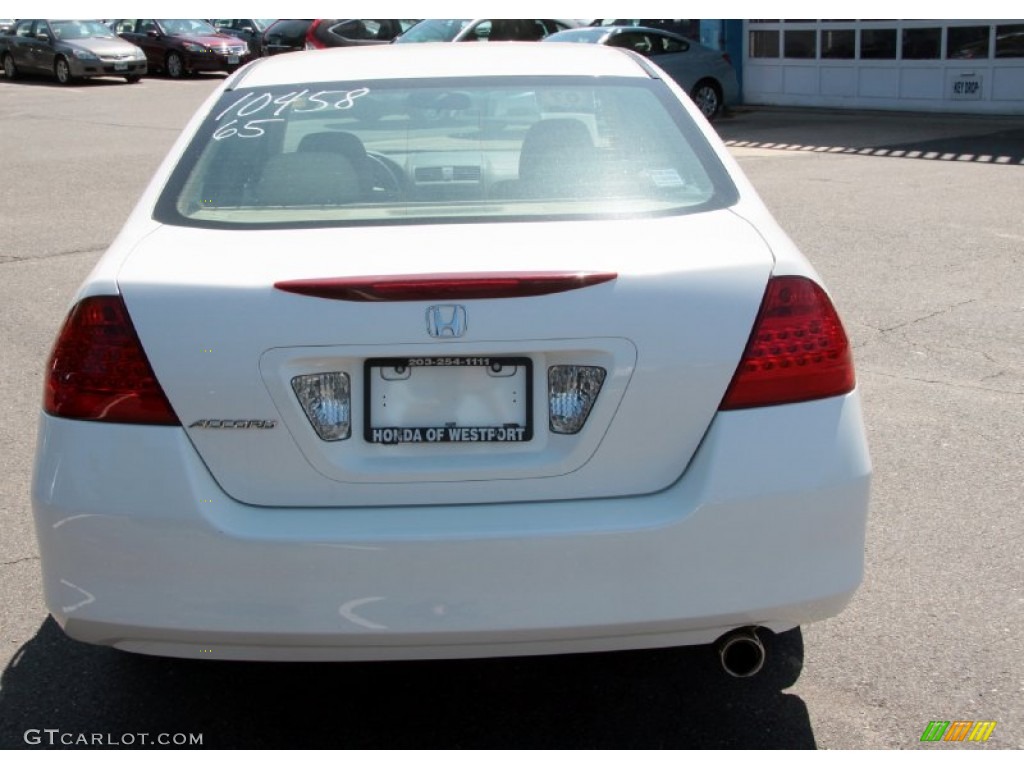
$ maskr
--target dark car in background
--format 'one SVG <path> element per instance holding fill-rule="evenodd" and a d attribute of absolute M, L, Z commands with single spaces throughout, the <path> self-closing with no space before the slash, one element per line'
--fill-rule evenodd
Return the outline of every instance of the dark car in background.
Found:
<path fill-rule="evenodd" d="M 308 29 L 305 40 L 305 49 L 387 44 L 416 24 L 420 20 L 412 19 L 315 19 Z"/>
<path fill-rule="evenodd" d="M 97 20 L 68 20 L 22 19 L 17 22 L 12 33 L 0 36 L 0 60 L 6 79 L 13 79 L 28 73 L 52 75 L 63 86 L 80 79 L 103 76 L 124 77 L 128 83 L 137 82 L 147 71 L 146 56 L 138 47 L 118 37 L 107 27 Z"/>
<path fill-rule="evenodd" d="M 237 38 L 246 42 L 254 57 L 262 56 L 263 36 L 265 32 L 277 19 L 212 19 L 211 22 L 217 31 Z"/>
<path fill-rule="evenodd" d="M 284 53 L 303 50 L 306 44 L 306 35 L 315 19 L 278 19 L 265 30 L 262 36 L 262 44 L 261 49 L 263 57 Z"/>
<path fill-rule="evenodd" d="M 145 51 L 150 68 L 163 71 L 172 78 L 178 78 L 197 72 L 231 72 L 253 58 L 248 45 L 244 41 L 232 36 L 218 32 L 209 22 L 198 19 L 120 19 L 114 22 L 114 31 L 124 39 L 137 45 Z"/>
<path fill-rule="evenodd" d="M 738 99 L 739 87 L 736 73 L 727 55 L 682 36 L 660 29 L 635 26 L 582 27 L 546 37 L 544 42 L 589 43 L 621 48 L 636 52 L 649 59 L 666 72 L 691 98 L 709 121 L 718 116 L 724 108 Z"/>

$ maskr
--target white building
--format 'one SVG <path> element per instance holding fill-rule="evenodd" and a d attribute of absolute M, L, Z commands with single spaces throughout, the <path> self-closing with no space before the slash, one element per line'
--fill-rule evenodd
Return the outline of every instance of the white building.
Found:
<path fill-rule="evenodd" d="M 741 78 L 744 102 L 748 104 L 996 114 L 1024 114 L 1024 20 L 756 20 L 743 20 Z"/>

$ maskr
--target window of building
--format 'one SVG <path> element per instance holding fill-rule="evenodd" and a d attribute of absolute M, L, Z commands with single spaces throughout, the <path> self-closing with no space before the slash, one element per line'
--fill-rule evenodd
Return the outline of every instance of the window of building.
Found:
<path fill-rule="evenodd" d="M 821 32 L 821 58 L 826 59 L 855 59 L 856 41 L 856 34 L 854 30 L 830 30 L 826 29 Z"/>
<path fill-rule="evenodd" d="M 896 29 L 866 29 L 861 31 L 860 59 L 896 59 L 897 41 Z"/>
<path fill-rule="evenodd" d="M 989 58 L 989 26 L 961 26 L 947 28 L 947 58 L 956 59 L 972 59 Z"/>
<path fill-rule="evenodd" d="M 904 29 L 902 33 L 902 58 L 915 60 L 932 59 L 937 59 L 941 57 L 941 28 L 918 28 Z"/>
<path fill-rule="evenodd" d="M 813 30 L 787 30 L 783 32 L 784 38 L 784 57 L 789 58 L 811 59 L 816 58 L 817 33 Z"/>
<path fill-rule="evenodd" d="M 780 49 L 779 32 L 774 30 L 756 30 L 750 32 L 749 39 L 749 56 L 752 58 L 778 58 L 780 54 Z"/>
<path fill-rule="evenodd" d="M 1000 25 L 996 27 L 995 58 L 1024 58 L 1024 24 L 1014 24 L 1012 25 Z"/>

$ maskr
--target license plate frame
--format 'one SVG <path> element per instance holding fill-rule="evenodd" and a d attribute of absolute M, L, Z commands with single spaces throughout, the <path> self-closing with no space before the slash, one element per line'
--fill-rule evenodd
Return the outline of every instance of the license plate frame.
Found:
<path fill-rule="evenodd" d="M 363 435 L 366 443 L 385 446 L 469 443 L 477 444 L 524 443 L 533 440 L 533 362 L 529 357 L 497 355 L 459 355 L 452 356 L 394 357 L 367 359 L 364 364 L 363 421 Z M 429 371 L 419 381 L 427 384 L 429 396 L 450 398 L 440 407 L 449 411 L 425 423 L 396 424 L 374 423 L 374 410 L 380 411 L 381 397 L 399 392 L 403 381 L 410 380 L 417 370 Z M 505 398 L 498 406 L 516 411 L 521 417 L 496 423 L 461 423 L 450 414 L 472 390 L 483 391 L 489 379 L 506 380 L 495 385 L 488 398 Z M 386 379 L 380 370 L 387 370 L 396 376 L 401 367 L 409 372 L 405 378 Z M 454 372 L 459 370 L 468 372 L 461 383 Z M 413 399 L 413 403 L 423 406 L 425 401 Z"/>
<path fill-rule="evenodd" d="M 114 64 L 114 70 L 118 72 L 128 71 L 128 63 L 119 62 Z"/>
<path fill-rule="evenodd" d="M 227 58 L 227 64 L 234 65 L 239 63 L 239 56 L 235 55 L 229 55 Z"/>

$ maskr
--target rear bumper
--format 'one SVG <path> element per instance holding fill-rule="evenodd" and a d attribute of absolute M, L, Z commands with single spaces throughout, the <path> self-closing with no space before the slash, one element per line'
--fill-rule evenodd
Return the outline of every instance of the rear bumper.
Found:
<path fill-rule="evenodd" d="M 777 631 L 838 614 L 861 581 L 870 472 L 857 393 L 810 404 L 720 413 L 682 479 L 664 491 L 646 496 L 540 503 L 353 509 L 272 509 L 242 505 L 220 491 L 181 429 L 89 424 L 42 416 L 33 497 L 48 607 L 70 636 L 135 652 L 202 658 L 302 660 L 354 660 L 471 657 L 606 650 L 706 643 L 738 625 L 763 625 Z"/>

